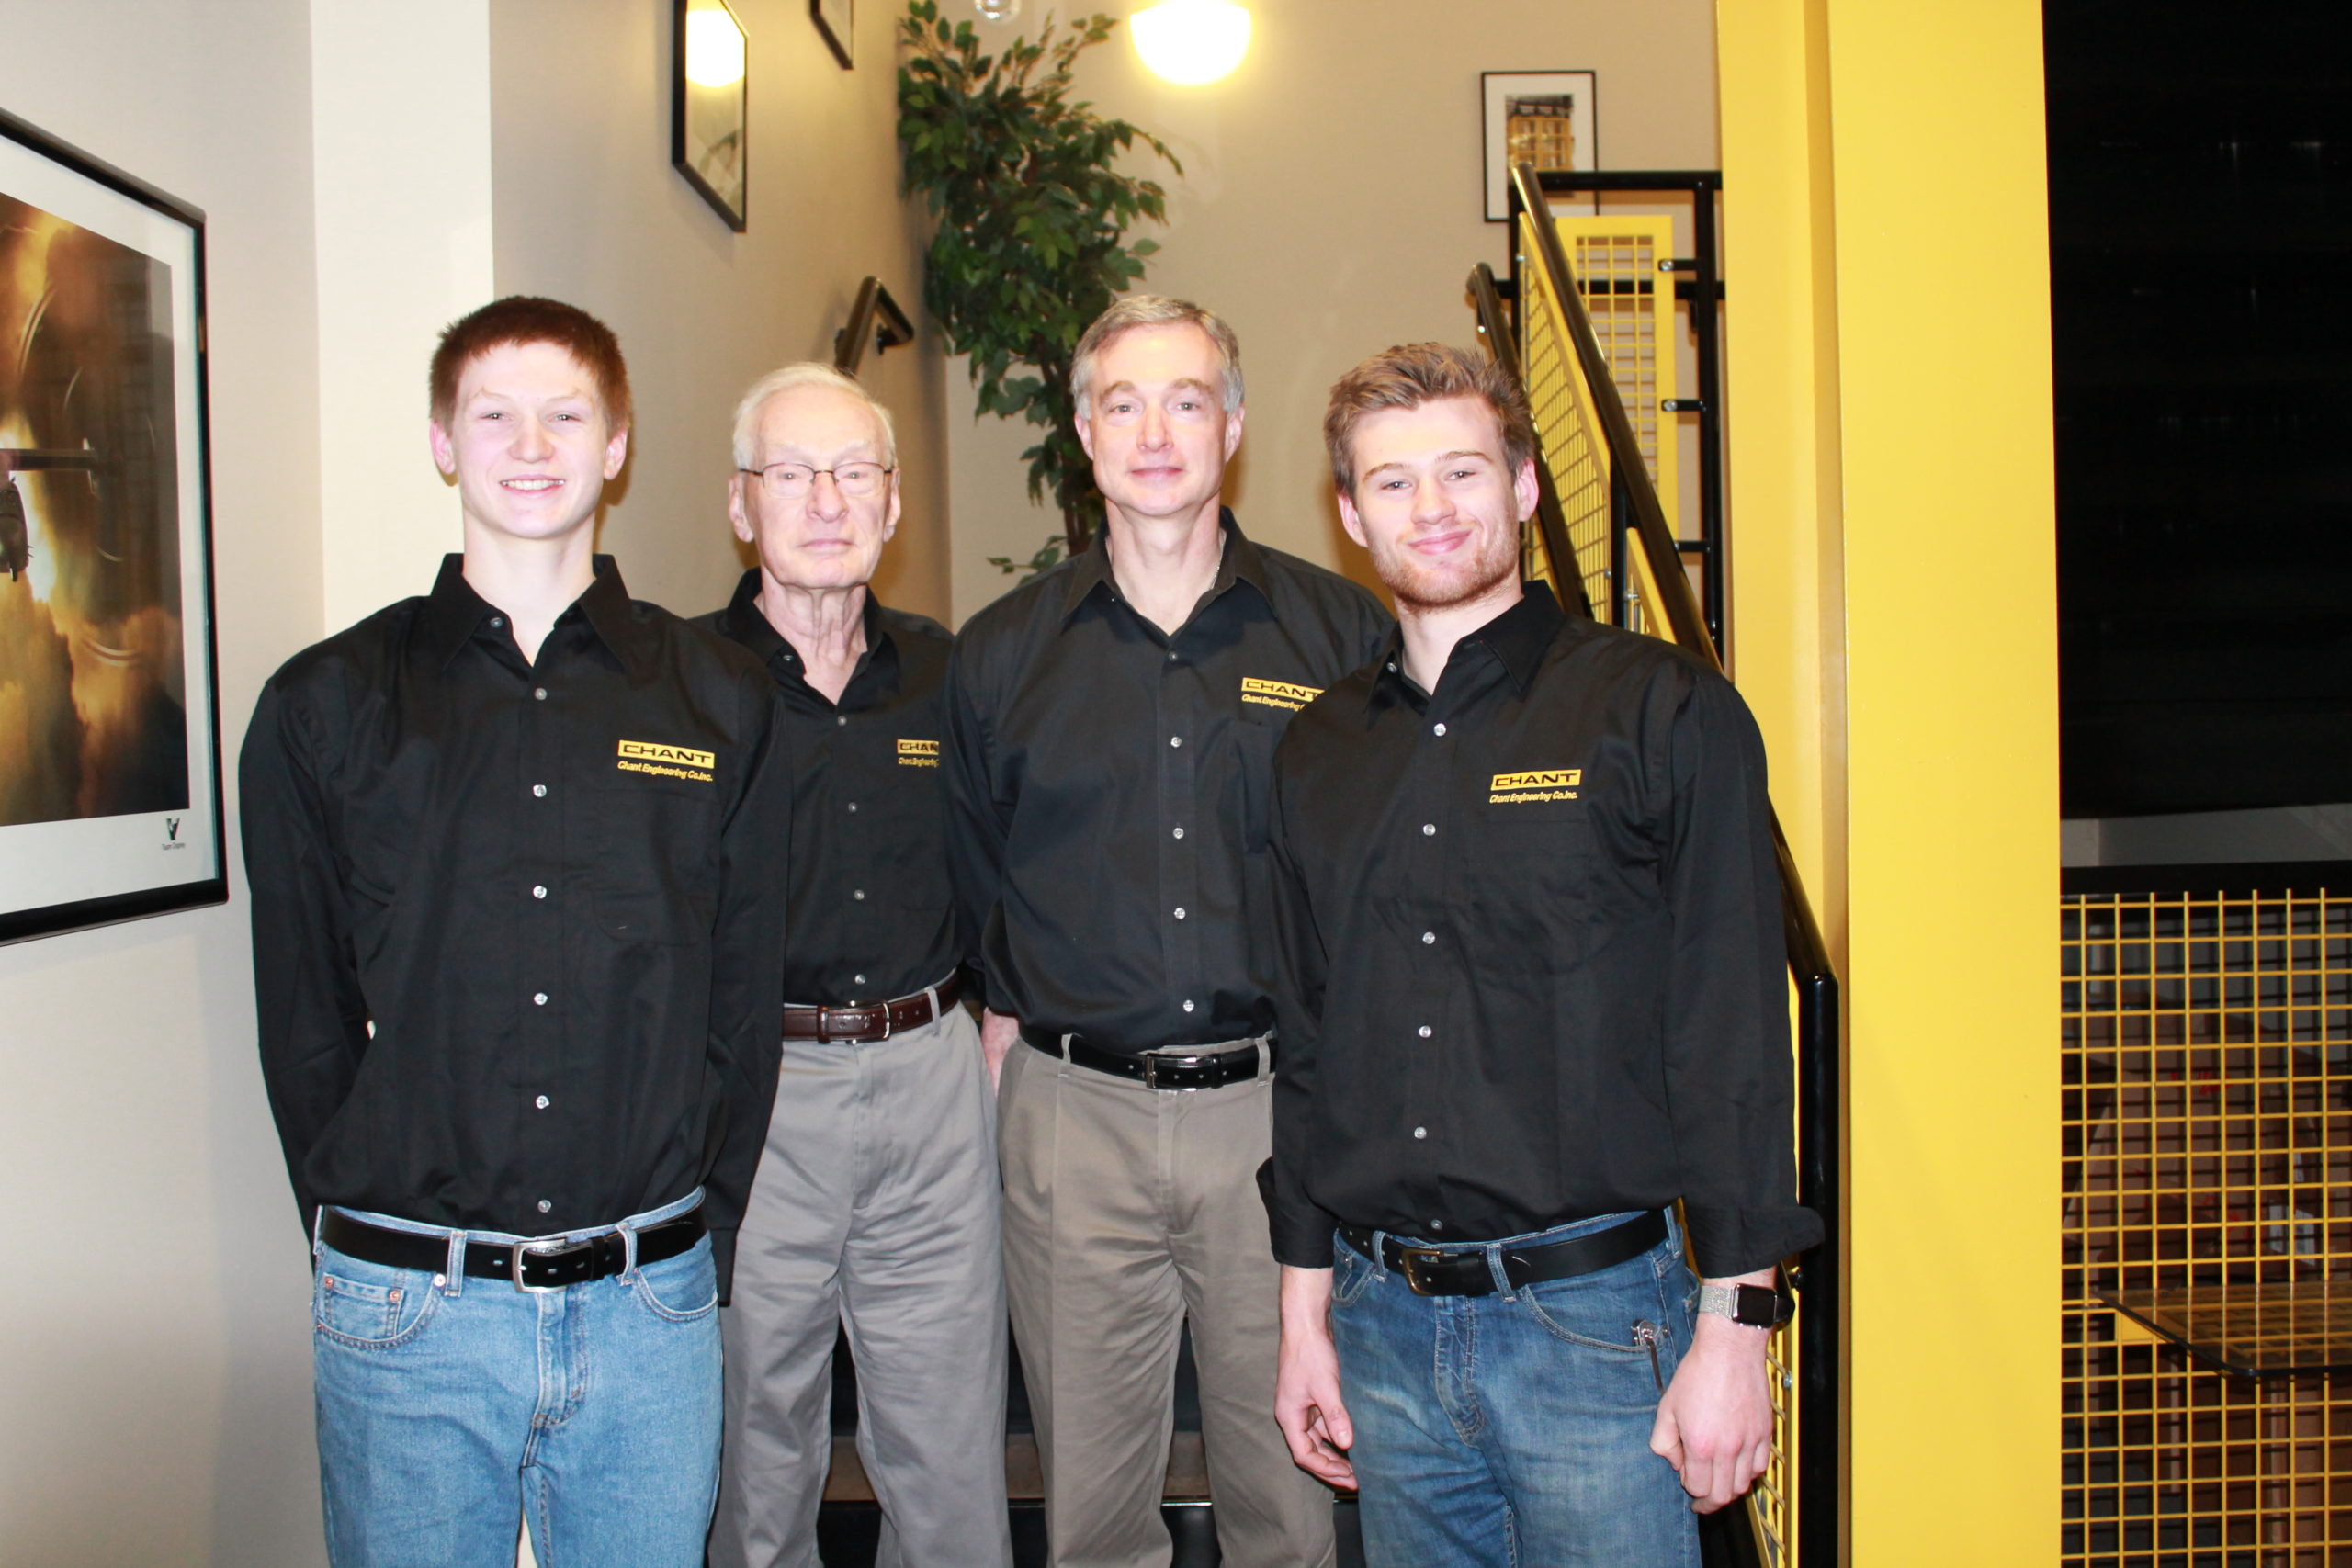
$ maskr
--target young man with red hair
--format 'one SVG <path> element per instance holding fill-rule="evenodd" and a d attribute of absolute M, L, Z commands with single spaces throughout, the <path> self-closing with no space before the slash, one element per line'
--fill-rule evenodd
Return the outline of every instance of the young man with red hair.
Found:
<path fill-rule="evenodd" d="M 314 1260 L 314 1366 L 326 1532 L 337 1566 L 510 1562 L 524 1514 L 543 1562 L 631 1568 L 699 1565 L 718 1474 L 721 1366 L 716 1312 L 775 1086 L 789 780 L 767 674 L 742 650 L 627 593 L 612 560 L 592 551 L 600 494 L 627 457 L 630 403 L 619 345 L 601 321 L 559 301 L 514 297 L 450 326 L 432 362 L 430 449 L 460 499 L 464 543 L 432 587 L 297 655 L 266 685 L 244 744 L 240 775 L 264 1073 Z"/>

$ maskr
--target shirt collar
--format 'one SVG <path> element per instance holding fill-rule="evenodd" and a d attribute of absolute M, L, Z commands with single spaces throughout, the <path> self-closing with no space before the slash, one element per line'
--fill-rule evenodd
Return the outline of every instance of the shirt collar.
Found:
<path fill-rule="evenodd" d="M 1544 657 L 1566 619 L 1552 590 L 1541 581 L 1522 581 L 1521 600 L 1482 626 L 1461 639 L 1449 657 L 1447 666 L 1481 649 L 1501 666 L 1523 700 Z M 1408 697 L 1408 677 L 1404 673 L 1401 627 L 1390 631 L 1378 657 L 1382 668 L 1366 696 L 1366 711 Z"/>
<path fill-rule="evenodd" d="M 594 556 L 592 583 L 557 622 L 560 626 L 576 611 L 624 669 L 634 675 L 648 670 L 654 635 L 638 617 L 613 557 L 600 554 Z M 437 664 L 444 665 L 492 618 L 503 614 L 482 598 L 464 577 L 462 554 L 447 554 L 426 605 L 423 628 L 425 648 Z"/>
<path fill-rule="evenodd" d="M 723 615 L 723 630 L 780 677 L 786 675 L 806 682 L 805 665 L 798 653 L 767 619 L 757 602 L 762 583 L 761 571 L 756 567 L 744 572 Z M 865 650 L 852 682 L 868 674 L 886 682 L 895 682 L 899 667 L 899 653 L 882 616 L 882 606 L 869 585 L 865 594 L 861 616 Z M 776 667 L 780 656 L 792 655 L 781 671 Z"/>
<path fill-rule="evenodd" d="M 1220 506 L 1219 524 L 1223 540 L 1219 569 L 1207 596 L 1211 601 L 1219 597 L 1237 581 L 1248 582 L 1270 605 L 1272 601 L 1262 551 L 1242 533 L 1230 508 Z M 1115 596 L 1116 587 L 1108 555 L 1108 527 L 1099 526 L 1087 551 L 1075 560 L 1065 584 L 1062 622 L 1065 627 L 1088 598 L 1098 591 Z"/>

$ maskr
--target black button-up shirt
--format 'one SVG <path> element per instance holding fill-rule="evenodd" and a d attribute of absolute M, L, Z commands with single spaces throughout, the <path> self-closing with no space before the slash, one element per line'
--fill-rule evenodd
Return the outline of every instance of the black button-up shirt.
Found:
<path fill-rule="evenodd" d="M 1818 1219 L 1793 1202 L 1791 1053 L 1781 914 L 1759 736 L 1729 682 L 1668 643 L 1566 617 L 1541 586 L 1454 649 L 1432 695 L 1407 679 L 1396 647 L 1295 718 L 1275 762 L 1284 960 L 1272 1208 L 1277 1258 L 1298 1267 L 1329 1267 L 1335 1220 L 1440 1242 L 1496 1240 L 1583 1218 L 1683 1201 L 1699 1269 L 1713 1278 L 1758 1269 L 1820 1239 Z"/>
<path fill-rule="evenodd" d="M 244 744 L 240 776 L 264 1075 L 306 1226 L 320 1203 L 379 1212 L 430 1224 L 535 1235 L 607 1224 L 707 1188 L 706 1216 L 724 1266 L 766 1128 L 780 1046 L 776 1024 L 790 781 L 772 681 L 742 650 L 628 595 L 609 558 L 526 664 L 503 615 L 475 593 L 450 556 L 430 596 L 397 604 L 290 660 L 266 685 Z"/>
<path fill-rule="evenodd" d="M 946 857 L 946 809 L 940 754 L 944 731 L 942 694 L 952 639 L 945 628 L 927 617 L 884 609 L 868 591 L 863 613 L 865 650 L 836 705 L 808 682 L 803 657 L 768 622 L 756 602 L 762 578 L 756 570 L 745 573 L 729 604 L 703 620 L 761 659 L 779 687 L 795 778 L 788 907 L 795 912 L 783 964 L 785 1002 L 834 1007 L 893 999 L 946 978 L 961 961 Z"/>
<path fill-rule="evenodd" d="M 1284 727 L 1301 705 L 1376 653 L 1392 623 L 1373 595 L 1335 574 L 1246 540 L 1227 512 L 1221 570 L 1183 626 L 1170 637 L 1124 603 L 1110 568 L 1106 532 L 1092 549 L 980 610 L 960 633 L 949 677 L 949 792 L 957 814 L 949 849 L 968 931 L 978 933 L 989 1006 L 1046 1031 L 1080 1033 L 1100 1047 L 1124 1052 L 1243 1038 L 1272 1027 L 1272 874 L 1267 853 L 1272 754 Z"/>

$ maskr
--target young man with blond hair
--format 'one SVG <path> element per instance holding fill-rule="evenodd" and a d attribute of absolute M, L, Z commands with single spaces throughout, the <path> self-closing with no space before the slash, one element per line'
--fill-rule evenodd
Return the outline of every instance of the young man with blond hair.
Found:
<path fill-rule="evenodd" d="M 1330 1483 L 1360 1485 L 1366 1558 L 1376 1568 L 1548 1563 L 1609 1568 L 1696 1568 L 1694 1510 L 1724 1507 L 1761 1472 L 1772 1438 L 1764 1342 L 1779 1314 L 1773 1266 L 1820 1238 L 1818 1219 L 1793 1202 L 1789 1041 L 1778 885 L 1758 730 L 1728 682 L 1673 645 L 1566 616 L 1545 586 L 1520 581 L 1520 532 L 1537 498 L 1533 432 L 1518 386 L 1487 358 L 1425 343 L 1374 355 L 1333 387 L 1325 429 L 1343 523 L 1394 594 L 1400 624 L 1378 660 L 1335 685 L 1294 719 L 1276 757 L 1273 818 L 1283 958 L 1270 1212 L 1283 1279 L 1278 1416 L 1297 1463 Z M 1678 1201 L 1704 1285 L 1684 1266 Z"/>

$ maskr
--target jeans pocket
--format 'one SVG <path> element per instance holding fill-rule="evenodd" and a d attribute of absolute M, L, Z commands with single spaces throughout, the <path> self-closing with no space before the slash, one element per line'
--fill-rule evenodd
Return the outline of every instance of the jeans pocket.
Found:
<path fill-rule="evenodd" d="M 390 1349 L 408 1343 L 423 1332 L 435 1314 L 440 1297 L 427 1275 L 357 1263 L 330 1250 L 323 1257 L 314 1284 L 314 1331 L 321 1337 L 359 1349 Z"/>
<path fill-rule="evenodd" d="M 1530 1315 L 1556 1338 L 1568 1343 L 1620 1355 L 1650 1368 L 1657 1354 L 1660 1325 L 1666 1320 L 1654 1271 L 1645 1258 L 1591 1274 L 1524 1287 L 1517 1294 Z"/>
<path fill-rule="evenodd" d="M 718 1309 L 718 1288 L 709 1243 L 707 1236 L 685 1253 L 662 1262 L 639 1267 L 629 1279 L 629 1286 L 639 1301 L 653 1314 L 669 1323 L 686 1323 L 708 1316 Z"/>
<path fill-rule="evenodd" d="M 1364 1257 L 1344 1240 L 1334 1235 L 1334 1277 L 1332 1284 L 1332 1303 L 1336 1308 L 1348 1306 L 1361 1297 L 1377 1279 L 1381 1271 L 1379 1267 Z"/>

